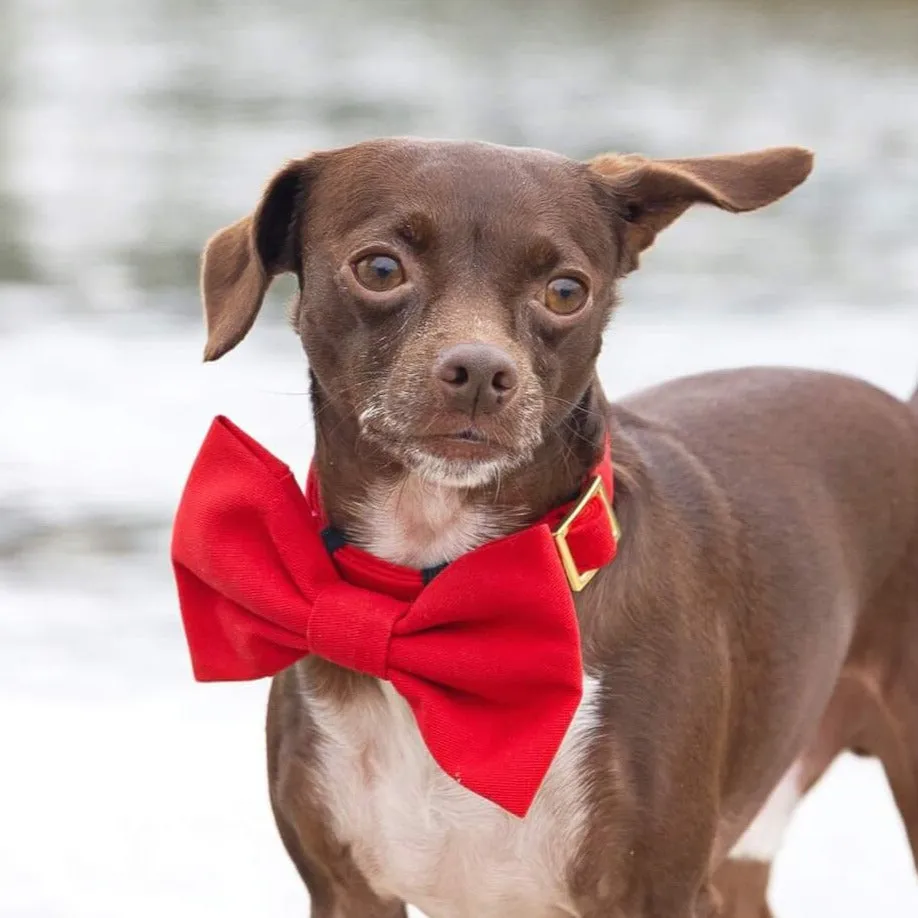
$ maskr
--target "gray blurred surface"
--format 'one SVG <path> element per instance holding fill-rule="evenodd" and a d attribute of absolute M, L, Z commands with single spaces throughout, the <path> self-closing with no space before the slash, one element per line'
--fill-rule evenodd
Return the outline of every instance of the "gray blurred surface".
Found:
<path fill-rule="evenodd" d="M 749 363 L 793 363 L 854 372 L 904 396 L 918 378 L 918 11 L 913 3 L 602 2 L 424 2 L 238 2 L 6 0 L 0 6 L 0 723 L 0 916 L 301 915 L 305 902 L 271 828 L 262 777 L 261 714 L 266 685 L 195 687 L 190 678 L 167 565 L 168 526 L 185 473 L 212 414 L 225 411 L 303 473 L 311 447 L 303 361 L 281 318 L 289 284 L 280 284 L 248 342 L 218 365 L 202 367 L 196 272 L 201 243 L 213 230 L 251 210 L 263 182 L 287 157 L 384 133 L 463 137 L 547 147 L 578 157 L 612 149 L 675 157 L 798 142 L 817 151 L 817 172 L 801 190 L 772 209 L 744 217 L 694 212 L 666 234 L 625 288 L 625 302 L 600 360 L 612 394 L 695 369 Z M 774 887 L 780 918 L 916 914 L 918 891 L 889 794 L 871 764 L 843 761 L 795 821 Z"/>

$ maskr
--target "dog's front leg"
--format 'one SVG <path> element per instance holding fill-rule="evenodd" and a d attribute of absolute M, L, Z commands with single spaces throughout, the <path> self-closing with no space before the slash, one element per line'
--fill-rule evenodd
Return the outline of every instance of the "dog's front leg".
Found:
<path fill-rule="evenodd" d="M 325 790 L 308 761 L 308 751 L 317 745 L 316 730 L 297 690 L 296 668 L 290 668 L 275 679 L 270 694 L 267 724 L 267 756 L 270 802 L 283 845 L 308 891 L 312 918 L 406 918 L 405 906 L 400 900 L 377 896 L 355 862 L 350 847 L 334 836 L 325 806 Z"/>
<path fill-rule="evenodd" d="M 674 901 L 668 891 L 662 898 L 651 892 L 637 896 L 637 900 L 613 905 L 597 900 L 583 906 L 579 913 L 579 918 L 732 918 L 723 912 L 721 897 L 706 883 L 702 890 L 692 893 L 688 893 Z"/>
<path fill-rule="evenodd" d="M 637 845 L 624 847 L 627 857 L 615 856 L 609 861 L 605 870 L 594 873 L 589 884 L 581 887 L 581 893 L 575 900 L 579 918 L 734 918 L 724 907 L 724 900 L 710 880 L 708 866 L 710 862 L 711 845 L 697 843 L 691 832 L 682 833 L 674 832 L 663 846 L 652 849 Z M 685 846 L 679 856 L 673 856 L 678 841 Z"/>
<path fill-rule="evenodd" d="M 717 871 L 714 882 L 722 903 L 721 910 L 722 918 L 772 918 L 767 901 L 767 895 L 771 864 L 754 861 L 736 860 L 727 860 Z"/>
<path fill-rule="evenodd" d="M 619 735 L 604 742 L 615 749 L 609 774 L 596 798 L 594 816 L 571 886 L 579 918 L 732 918 L 714 884 L 710 869 L 717 844 L 720 803 L 720 744 L 711 740 L 722 721 L 720 695 L 707 695 L 699 689 L 691 692 L 680 719 L 671 719 L 679 728 L 659 735 L 654 743 L 647 743 L 637 730 L 625 733 L 627 722 L 624 710 L 611 710 L 608 722 L 619 724 Z M 639 724 L 653 721 L 640 705 L 656 703 L 629 693 L 622 702 L 635 715 L 631 723 Z"/>
<path fill-rule="evenodd" d="M 274 802 L 275 820 L 284 846 L 309 893 L 311 918 L 406 918 L 405 904 L 397 900 L 381 898 L 374 893 L 356 867 L 346 847 L 337 845 L 313 827 L 313 845 L 309 844 L 287 819 L 281 806 Z"/>
<path fill-rule="evenodd" d="M 668 895 L 660 899 L 654 896 L 650 907 L 644 911 L 645 918 L 727 918 L 723 911 L 721 898 L 710 884 L 706 882 L 702 886 L 700 890 L 674 899 Z"/>

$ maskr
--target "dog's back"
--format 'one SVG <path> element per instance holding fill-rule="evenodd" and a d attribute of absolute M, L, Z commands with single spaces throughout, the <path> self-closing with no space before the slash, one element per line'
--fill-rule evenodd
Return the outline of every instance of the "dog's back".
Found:
<path fill-rule="evenodd" d="M 898 718 L 918 725 L 914 714 L 918 697 L 918 660 L 918 394 L 907 404 L 860 380 L 826 373 L 764 368 L 717 372 L 670 382 L 625 400 L 623 406 L 642 420 L 624 426 L 654 466 L 656 480 L 674 482 L 667 500 L 685 506 L 687 528 L 710 526 L 710 511 L 676 457 L 676 471 L 665 469 L 676 455 L 696 460 L 701 482 L 709 475 L 729 517 L 718 533 L 733 531 L 738 570 L 726 575 L 755 593 L 747 608 L 736 608 L 737 625 L 757 652 L 798 659 L 799 667 L 775 666 L 782 683 L 775 696 L 802 692 L 814 667 L 842 667 L 845 685 L 856 676 L 877 699 L 895 683 L 897 692 L 907 691 L 902 680 L 914 679 L 913 693 Z M 746 755 L 768 731 L 769 713 L 759 706 L 764 688 L 760 682 L 743 719 L 750 726 L 737 735 Z M 820 616 L 830 605 L 845 609 L 828 633 Z M 913 781 L 918 781 L 918 729 L 914 735 Z M 786 582 L 794 583 L 796 604 L 786 603 Z M 793 668 L 801 674 L 799 687 L 788 682 Z M 859 744 L 853 735 L 838 748 Z M 914 661 L 910 667 L 900 665 L 903 658 Z M 877 743 L 862 742 L 867 751 Z"/>

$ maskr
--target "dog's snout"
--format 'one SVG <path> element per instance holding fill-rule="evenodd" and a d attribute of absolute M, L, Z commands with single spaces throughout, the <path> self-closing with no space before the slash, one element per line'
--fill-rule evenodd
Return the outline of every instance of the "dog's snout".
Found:
<path fill-rule="evenodd" d="M 518 372 L 513 360 L 506 352 L 495 346 L 481 343 L 469 343 L 455 346 L 441 353 L 434 366 L 434 375 L 439 383 L 450 406 L 471 415 L 478 413 L 493 413 L 501 408 L 512 396 L 518 385 Z"/>

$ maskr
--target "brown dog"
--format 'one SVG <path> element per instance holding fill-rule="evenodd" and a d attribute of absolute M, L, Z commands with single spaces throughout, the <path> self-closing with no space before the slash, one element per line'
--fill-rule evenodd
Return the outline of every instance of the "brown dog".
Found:
<path fill-rule="evenodd" d="M 225 354 L 247 334 L 273 276 L 293 271 L 301 283 L 293 318 L 310 363 L 318 475 L 330 518 L 353 542 L 390 561 L 420 567 L 439 564 L 525 525 L 575 493 L 610 433 L 616 472 L 615 505 L 623 531 L 619 555 L 576 599 L 583 641 L 584 702 L 528 816 L 519 820 L 450 781 L 429 757 L 405 703 L 386 684 L 309 657 L 274 680 L 268 718 L 269 789 L 280 834 L 310 892 L 315 916 L 365 918 L 403 915 L 406 901 L 434 916 L 680 918 L 764 916 L 768 869 L 793 806 L 839 752 L 851 748 L 882 759 L 916 855 L 918 836 L 918 410 L 864 383 L 828 374 L 772 369 L 714 373 L 672 382 L 615 405 L 607 404 L 594 371 L 604 329 L 616 305 L 616 286 L 662 229 L 697 202 L 739 213 L 769 204 L 802 183 L 812 167 L 810 153 L 789 147 L 735 156 L 663 161 L 607 154 L 585 164 L 547 153 L 472 143 L 380 140 L 291 162 L 271 181 L 255 213 L 217 234 L 207 246 L 202 277 L 210 360 Z"/>

